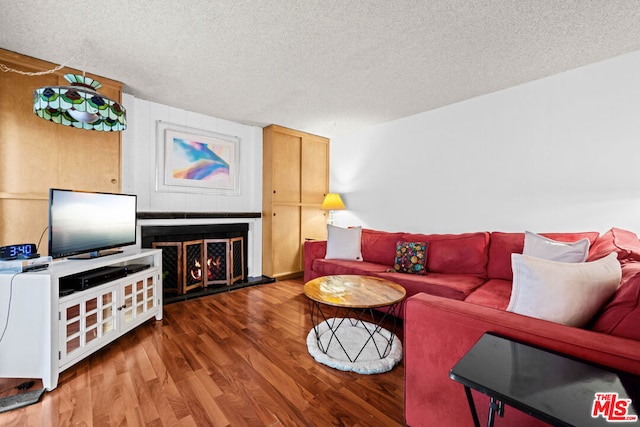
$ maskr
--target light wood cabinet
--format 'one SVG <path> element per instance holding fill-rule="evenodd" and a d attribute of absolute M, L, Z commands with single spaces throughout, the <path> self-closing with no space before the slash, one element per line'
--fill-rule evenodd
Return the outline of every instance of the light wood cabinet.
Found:
<path fill-rule="evenodd" d="M 325 196 L 329 190 L 328 184 L 329 158 L 329 141 L 324 139 L 316 139 L 310 138 L 305 140 L 301 148 L 301 167 L 302 171 L 301 178 L 301 202 L 304 204 L 321 205 Z"/>
<path fill-rule="evenodd" d="M 317 207 L 312 207 L 306 206 L 301 208 L 301 226 L 303 241 L 304 239 L 319 240 L 327 239 L 327 212 Z"/>
<path fill-rule="evenodd" d="M 271 229 L 272 234 L 271 249 L 272 256 L 271 274 L 267 274 L 272 277 L 284 274 L 290 274 L 300 271 L 300 250 L 301 252 L 300 237 L 301 223 L 299 206 L 286 206 L 274 205 L 273 209 Z"/>
<path fill-rule="evenodd" d="M 280 278 L 298 275 L 303 271 L 303 243 L 305 239 L 326 239 L 326 212 L 319 208 L 329 188 L 329 139 L 271 124 L 263 130 L 263 275 Z"/>
<path fill-rule="evenodd" d="M 272 203 L 300 203 L 300 199 L 302 170 L 300 160 L 302 143 L 301 138 L 295 135 L 290 135 L 274 129 L 269 129 L 264 132 L 271 134 L 270 142 L 264 143 L 266 148 L 269 144 L 270 170 L 264 172 L 270 174 L 271 182 L 271 199 Z M 262 140 L 266 141 L 266 137 Z"/>

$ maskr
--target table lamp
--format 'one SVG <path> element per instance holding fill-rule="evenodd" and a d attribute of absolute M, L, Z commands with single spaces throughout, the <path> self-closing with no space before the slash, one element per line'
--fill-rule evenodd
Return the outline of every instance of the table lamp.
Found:
<path fill-rule="evenodd" d="M 333 219 L 334 221 L 333 212 L 335 210 L 346 210 L 345 206 L 339 194 L 337 193 L 328 193 L 325 197 L 323 203 L 322 201 L 321 209 L 329 211 L 329 215 L 328 224 L 333 225 Z"/>

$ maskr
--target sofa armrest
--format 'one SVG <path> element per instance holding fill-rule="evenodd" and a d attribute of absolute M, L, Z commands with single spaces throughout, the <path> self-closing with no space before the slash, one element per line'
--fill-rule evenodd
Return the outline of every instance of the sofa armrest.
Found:
<path fill-rule="evenodd" d="M 326 254 L 327 240 L 306 240 L 304 243 L 304 281 L 306 282 L 316 277 L 313 274 L 312 270 L 313 260 L 320 258 L 324 258 Z"/>
<path fill-rule="evenodd" d="M 472 425 L 471 419 L 462 385 L 449 379 L 449 371 L 485 332 L 491 332 L 523 342 L 635 374 L 640 374 L 640 342 L 536 319 L 504 311 L 421 293 L 406 300 L 404 321 L 405 377 L 405 422 L 412 427 L 436 425 L 447 419 L 447 425 L 455 426 Z M 506 408 L 504 420 L 498 425 L 516 425 L 520 427 L 532 425 L 545 425 L 527 415 L 512 408 Z M 474 396 L 481 420 L 487 416 L 488 399 L 474 392 Z"/>

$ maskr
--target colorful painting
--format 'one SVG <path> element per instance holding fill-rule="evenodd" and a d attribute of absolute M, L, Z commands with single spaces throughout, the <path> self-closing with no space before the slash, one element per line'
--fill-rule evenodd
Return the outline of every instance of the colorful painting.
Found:
<path fill-rule="evenodd" d="M 165 185 L 200 187 L 216 189 L 236 189 L 236 143 L 208 136 L 193 134 L 167 129 L 165 133 Z"/>

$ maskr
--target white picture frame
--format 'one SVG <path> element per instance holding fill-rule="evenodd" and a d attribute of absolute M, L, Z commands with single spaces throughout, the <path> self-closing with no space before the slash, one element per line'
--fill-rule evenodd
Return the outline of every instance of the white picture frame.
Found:
<path fill-rule="evenodd" d="M 161 121 L 157 121 L 156 132 L 157 145 L 156 178 L 156 190 L 171 192 L 195 192 L 199 193 L 239 195 L 239 147 L 240 139 L 236 137 Z"/>

